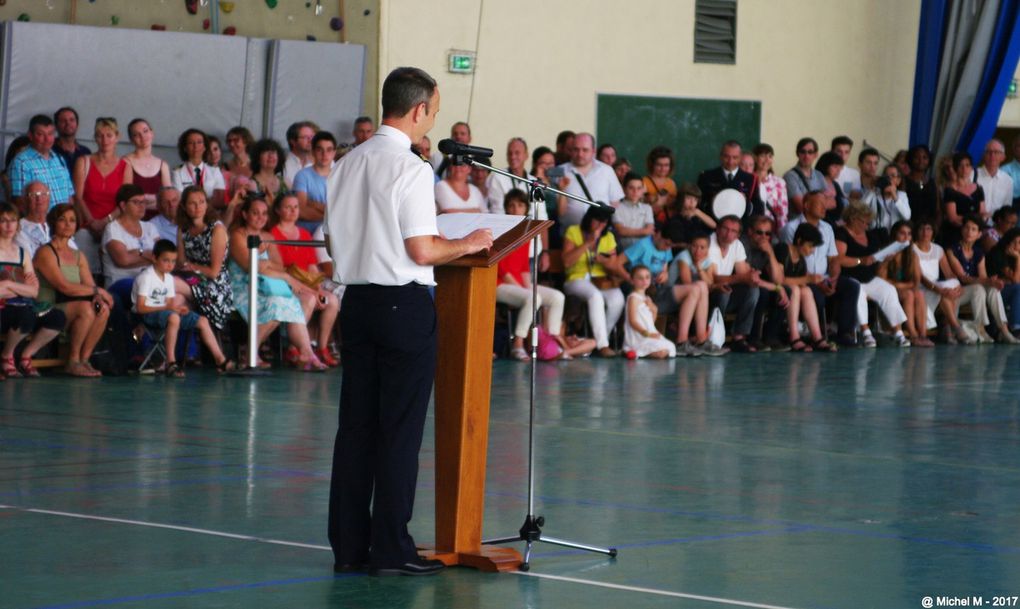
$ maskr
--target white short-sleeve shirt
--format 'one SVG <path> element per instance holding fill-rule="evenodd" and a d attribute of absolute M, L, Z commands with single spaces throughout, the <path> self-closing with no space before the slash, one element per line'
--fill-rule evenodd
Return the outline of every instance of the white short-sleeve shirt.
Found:
<path fill-rule="evenodd" d="M 112 241 L 119 241 L 129 250 L 136 250 L 151 251 L 156 242 L 161 238 L 158 229 L 149 222 L 141 221 L 142 233 L 141 237 L 137 237 L 126 230 L 118 220 L 109 223 L 104 230 L 101 243 L 102 251 L 103 274 L 106 278 L 108 286 L 122 279 L 136 277 L 145 267 L 123 268 L 117 267 L 109 253 L 107 247 L 108 243 Z"/>
<path fill-rule="evenodd" d="M 172 275 L 168 273 L 164 274 L 162 280 L 159 276 L 154 267 L 150 266 L 144 268 L 135 279 L 131 294 L 132 307 L 135 312 L 139 312 L 137 308 L 140 296 L 144 296 L 146 306 L 154 308 L 165 307 L 175 296 L 174 280 Z"/>
<path fill-rule="evenodd" d="M 978 167 L 977 172 L 977 182 L 983 189 L 985 196 L 985 206 L 987 214 L 992 214 L 1000 208 L 1012 206 L 1013 190 L 1013 179 L 1004 171 L 998 170 L 994 176 L 990 175 L 984 167 Z"/>
<path fill-rule="evenodd" d="M 614 170 L 607 164 L 594 160 L 586 175 L 582 175 L 583 180 L 593 200 L 613 205 L 624 198 L 624 193 Z M 566 215 L 558 220 L 565 227 L 580 223 L 589 206 L 568 198 Z M 570 182 L 562 191 L 583 198 L 587 197 L 575 173 L 581 173 L 573 164 L 568 162 L 559 166 L 565 176 L 570 177 Z"/>
<path fill-rule="evenodd" d="M 743 244 L 739 239 L 730 244 L 724 257 L 717 240 L 717 235 L 713 233 L 710 237 L 708 260 L 716 266 L 716 274 L 719 276 L 729 276 L 733 274 L 736 263 L 747 261 L 746 251 Z"/>
<path fill-rule="evenodd" d="M 222 173 L 219 168 L 210 166 L 203 162 L 198 167 L 201 171 L 202 181 L 202 185 L 207 197 L 212 197 L 215 190 L 226 190 L 225 180 Z M 183 192 L 184 188 L 191 186 L 195 184 L 195 167 L 188 163 L 184 163 L 179 167 L 175 169 L 171 172 L 171 180 L 173 187 L 179 191 Z"/>
<path fill-rule="evenodd" d="M 486 212 L 488 208 L 485 198 L 477 187 L 472 184 L 468 183 L 469 195 L 467 200 L 461 198 L 453 189 L 445 179 L 435 183 L 434 192 L 436 208 L 436 213 L 441 213 L 458 210 L 473 210 L 477 209 L 480 212 Z"/>
<path fill-rule="evenodd" d="M 435 209 L 433 172 L 430 165 L 410 151 L 410 139 L 404 132 L 383 124 L 371 138 L 344 156 L 327 179 L 327 210 L 325 227 L 334 261 L 334 280 L 347 285 L 372 284 L 396 286 L 414 282 L 425 285 L 435 285 L 432 266 L 417 265 L 407 252 L 404 240 L 420 236 L 438 236 Z"/>

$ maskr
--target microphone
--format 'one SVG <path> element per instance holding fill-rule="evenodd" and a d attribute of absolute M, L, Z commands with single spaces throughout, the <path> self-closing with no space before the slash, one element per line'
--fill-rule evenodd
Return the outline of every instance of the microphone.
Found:
<path fill-rule="evenodd" d="M 492 157 L 495 152 L 491 149 L 458 143 L 451 139 L 444 139 L 439 141 L 438 146 L 439 151 L 445 154 L 457 156 L 463 156 L 483 158 L 487 158 Z"/>

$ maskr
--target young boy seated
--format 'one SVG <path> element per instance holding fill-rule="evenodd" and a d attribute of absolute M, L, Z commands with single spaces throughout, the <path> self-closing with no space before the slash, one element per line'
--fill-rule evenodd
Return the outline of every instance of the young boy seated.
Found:
<path fill-rule="evenodd" d="M 234 368 L 234 363 L 226 358 L 220 348 L 207 318 L 189 310 L 182 300 L 175 299 L 174 277 L 170 274 L 177 264 L 177 249 L 175 244 L 167 240 L 158 240 L 153 249 L 154 263 L 139 274 L 134 281 L 131 297 L 134 311 L 142 316 L 143 322 L 147 327 L 165 329 L 166 376 L 176 378 L 184 378 L 184 370 L 176 360 L 176 345 L 179 331 L 197 328 L 202 342 L 209 350 L 220 372 L 225 372 Z"/>
<path fill-rule="evenodd" d="M 625 197 L 619 203 L 613 218 L 613 227 L 616 234 L 619 247 L 622 252 L 638 241 L 653 234 L 654 226 L 654 214 L 651 206 L 642 201 L 645 191 L 644 183 L 641 177 L 634 173 L 628 173 L 624 179 L 624 191 Z"/>

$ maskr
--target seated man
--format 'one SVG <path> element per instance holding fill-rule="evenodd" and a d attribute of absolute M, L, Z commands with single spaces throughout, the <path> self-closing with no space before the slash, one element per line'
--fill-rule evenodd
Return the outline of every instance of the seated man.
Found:
<path fill-rule="evenodd" d="M 818 154 L 818 144 L 813 138 L 805 137 L 798 141 L 796 148 L 797 158 L 797 164 L 783 175 L 787 186 L 790 208 L 790 218 L 795 217 L 804 213 L 803 202 L 806 195 L 813 191 L 825 191 L 827 186 L 824 177 L 821 172 L 814 168 L 815 160 Z"/>
<path fill-rule="evenodd" d="M 730 215 L 720 219 L 715 233 L 711 236 L 709 246 L 709 260 L 715 267 L 715 274 L 710 295 L 710 309 L 717 307 L 725 314 L 729 310 L 736 310 L 737 318 L 732 330 L 731 350 L 737 352 L 755 352 L 756 348 L 748 342 L 748 338 L 752 329 L 754 314 L 759 295 L 760 273 L 752 269 L 748 263 L 745 249 L 739 238 L 741 233 L 741 222 L 739 217 Z"/>
<path fill-rule="evenodd" d="M 156 197 L 157 207 L 159 214 L 155 216 L 149 221 L 158 231 L 161 238 L 177 243 L 177 215 L 180 204 L 181 192 L 171 186 L 160 187 Z"/>
<path fill-rule="evenodd" d="M 375 127 L 371 118 L 367 116 L 361 116 L 355 119 L 352 132 L 353 140 L 352 147 L 355 147 L 366 141 L 374 135 L 375 131 Z"/>
<path fill-rule="evenodd" d="M 19 228 L 15 238 L 17 245 L 24 248 L 28 257 L 33 257 L 40 247 L 50 242 L 51 236 L 50 229 L 46 219 L 47 214 L 50 208 L 50 190 L 45 184 L 39 181 L 34 181 L 27 184 L 24 190 L 28 203 L 28 208 L 24 216 L 19 220 Z M 68 242 L 68 248 L 78 250 L 72 236 Z"/>
<path fill-rule="evenodd" d="M 712 210 L 712 204 L 717 194 L 724 189 L 733 189 L 739 191 L 743 196 L 746 203 L 744 212 L 740 215 L 741 219 L 747 219 L 753 214 L 764 212 L 764 207 L 759 211 L 754 211 L 754 206 L 752 202 L 755 197 L 753 192 L 755 180 L 754 176 L 739 168 L 742 152 L 741 145 L 732 139 L 723 144 L 720 153 L 720 166 L 715 168 L 703 171 L 698 178 L 697 185 L 702 194 L 701 208 L 714 217 Z"/>
<path fill-rule="evenodd" d="M 749 266 L 760 274 L 761 279 L 758 284 L 759 295 L 752 328 L 753 344 L 758 350 L 787 351 L 791 346 L 780 338 L 782 321 L 790 304 L 788 290 L 783 287 L 784 275 L 782 265 L 778 260 L 772 246 L 771 240 L 773 236 L 773 221 L 769 216 L 757 215 L 750 219 L 748 233 L 740 239 L 746 250 Z"/>
<path fill-rule="evenodd" d="M 34 181 L 42 182 L 50 189 L 50 207 L 71 201 L 74 193 L 69 171 L 61 157 L 52 150 L 55 140 L 55 128 L 52 119 L 46 115 L 39 114 L 31 118 L 29 126 L 30 145 L 16 156 L 7 170 L 11 185 L 11 193 L 20 210 L 28 210 L 28 201 L 26 195 L 26 185 Z"/>
<path fill-rule="evenodd" d="M 330 132 L 324 130 L 319 132 L 313 137 L 312 146 L 313 165 L 300 170 L 294 178 L 293 186 L 299 205 L 299 216 L 298 225 L 313 234 L 322 223 L 326 208 L 326 180 L 334 165 L 334 157 L 337 146 L 335 138 Z"/>
<path fill-rule="evenodd" d="M 589 133 L 579 133 L 574 136 L 571 161 L 557 167 L 566 180 L 566 185 L 559 188 L 565 192 L 578 197 L 608 204 L 615 207 L 624 196 L 619 180 L 611 167 L 594 158 L 595 150 L 594 136 Z M 558 218 L 563 231 L 570 226 L 579 224 L 588 207 L 588 205 L 560 196 L 558 202 Z"/>
<path fill-rule="evenodd" d="M 837 343 L 848 346 L 856 345 L 857 307 L 860 290 L 860 284 L 855 280 L 841 275 L 833 227 L 824 221 L 825 211 L 825 195 L 821 192 L 810 192 L 804 199 L 804 213 L 785 224 L 780 232 L 780 240 L 791 245 L 797 229 L 803 222 L 817 227 L 822 234 L 822 243 L 815 248 L 811 256 L 806 259 L 807 273 L 821 277 L 821 281 L 809 286 L 814 296 L 820 319 L 825 320 L 824 313 L 827 299 L 835 297 L 837 305 Z M 823 334 L 827 331 L 823 323 L 822 330 Z"/>
<path fill-rule="evenodd" d="M 1012 206 L 1013 198 L 1013 180 L 1007 172 L 1001 170 L 1001 166 L 1005 158 L 1005 146 L 999 139 L 992 139 L 987 142 L 984 150 L 982 166 L 976 170 L 976 182 L 983 189 L 985 196 L 985 209 L 988 214 L 992 214 L 1000 208 Z"/>
<path fill-rule="evenodd" d="M 845 135 L 841 135 L 832 139 L 831 144 L 830 151 L 839 155 L 843 162 L 843 167 L 836 181 L 837 181 L 845 196 L 854 200 L 858 199 L 862 196 L 861 187 L 861 174 L 857 169 L 850 167 L 850 157 L 854 143 L 850 137 Z"/>

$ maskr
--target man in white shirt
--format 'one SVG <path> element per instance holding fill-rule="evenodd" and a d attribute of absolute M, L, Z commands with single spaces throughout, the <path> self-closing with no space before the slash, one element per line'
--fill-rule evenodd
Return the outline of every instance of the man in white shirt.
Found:
<path fill-rule="evenodd" d="M 1005 146 L 999 139 L 992 139 L 985 146 L 982 166 L 978 168 L 976 181 L 984 190 L 986 212 L 990 215 L 1000 208 L 1012 206 L 1014 185 L 1012 178 L 1004 171 L 999 170 L 1005 158 Z"/>
<path fill-rule="evenodd" d="M 50 191 L 48 186 L 40 181 L 31 181 L 24 187 L 25 196 L 28 202 L 28 209 L 26 215 L 19 222 L 19 229 L 15 239 L 16 244 L 24 249 L 28 258 L 33 258 L 37 250 L 51 240 L 49 226 L 46 221 L 46 216 L 50 206 Z M 78 249 L 73 237 L 68 242 L 70 249 Z"/>
<path fill-rule="evenodd" d="M 371 118 L 367 116 L 361 116 L 355 119 L 352 132 L 353 140 L 352 147 L 359 145 L 371 138 L 375 131 L 375 126 Z"/>
<path fill-rule="evenodd" d="M 748 263 L 746 251 L 740 239 L 741 221 L 738 216 L 725 216 L 719 220 L 716 230 L 710 237 L 709 252 L 709 259 L 715 266 L 714 282 L 711 288 L 709 309 L 718 307 L 724 315 L 728 310 L 736 310 L 737 319 L 732 329 L 731 351 L 739 352 L 754 352 L 755 348 L 749 344 L 748 339 L 754 319 L 754 313 L 759 295 L 758 284 L 760 280 L 760 273 L 752 269 Z"/>
<path fill-rule="evenodd" d="M 177 243 L 177 228 L 176 219 L 180 201 L 181 193 L 175 187 L 169 186 L 167 187 L 161 187 L 156 196 L 159 214 L 150 220 L 151 224 L 155 226 L 160 234 L 161 238 Z"/>
<path fill-rule="evenodd" d="M 624 196 L 623 190 L 613 168 L 595 159 L 595 139 L 591 133 L 582 133 L 575 134 L 570 162 L 561 165 L 556 168 L 568 181 L 564 186 L 561 182 L 560 189 L 572 195 L 611 205 L 615 207 Z M 579 224 L 589 206 L 560 195 L 558 202 L 558 214 L 561 231 L 572 225 Z"/>
<path fill-rule="evenodd" d="M 833 152 L 839 155 L 843 161 L 843 168 L 837 178 L 837 180 L 845 195 L 853 200 L 862 197 L 860 173 L 855 169 L 850 166 L 850 157 L 854 143 L 852 139 L 846 135 L 841 135 L 832 139 L 830 149 Z"/>
<path fill-rule="evenodd" d="M 344 156 L 327 179 L 328 202 L 326 220 L 327 245 L 334 260 L 334 280 L 346 285 L 340 319 L 344 339 L 339 431 L 335 442 L 329 513 L 329 537 L 335 558 L 334 570 L 340 572 L 368 569 L 373 575 L 430 575 L 443 569 L 441 561 L 421 559 L 407 527 L 412 514 L 420 448 L 436 365 L 436 310 L 428 288 L 434 285 L 433 267 L 493 245 L 489 229 L 478 229 L 462 239 L 446 240 L 437 233 L 431 167 L 410 149 L 433 125 L 441 102 L 436 82 L 418 68 L 397 68 L 386 78 L 382 90 L 383 123 L 373 137 Z"/>
<path fill-rule="evenodd" d="M 284 166 L 283 179 L 288 190 L 292 188 L 294 178 L 300 170 L 313 164 L 312 145 L 312 139 L 319 130 L 318 126 L 310 121 L 300 121 L 289 126 L 286 133 L 289 150 Z"/>
<path fill-rule="evenodd" d="M 1001 171 L 1009 175 L 1013 182 L 1013 206 L 1016 207 L 1020 206 L 1020 136 L 1013 138 L 1012 147 L 1012 152 L 1013 160 L 1001 167 Z"/>

